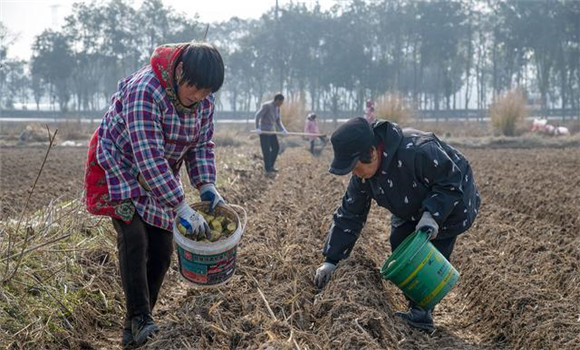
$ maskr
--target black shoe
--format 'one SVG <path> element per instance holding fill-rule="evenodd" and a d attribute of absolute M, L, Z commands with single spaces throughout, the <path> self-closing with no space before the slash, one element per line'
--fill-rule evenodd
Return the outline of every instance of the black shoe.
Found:
<path fill-rule="evenodd" d="M 422 330 L 431 331 L 435 330 L 435 328 L 432 316 L 432 310 L 424 310 L 420 308 L 416 307 L 412 307 L 406 312 L 396 312 L 395 316 L 401 317 L 405 321 L 411 326 Z"/>
<path fill-rule="evenodd" d="M 277 172 L 280 171 L 276 168 L 272 168 L 268 171 L 271 172 Z"/>
<path fill-rule="evenodd" d="M 122 334 L 122 347 L 124 350 L 133 349 L 134 345 L 133 337 L 132 332 L 131 322 L 129 318 L 125 318 L 124 326 Z"/>
<path fill-rule="evenodd" d="M 150 338 L 154 337 L 159 330 L 158 326 L 154 322 L 150 314 L 141 315 L 134 317 L 131 321 L 131 326 L 133 339 L 135 346 L 140 346 L 146 343 Z"/>

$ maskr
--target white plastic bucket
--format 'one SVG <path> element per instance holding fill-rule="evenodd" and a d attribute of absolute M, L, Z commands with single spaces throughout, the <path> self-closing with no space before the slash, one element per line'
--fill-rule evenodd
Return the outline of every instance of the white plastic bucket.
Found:
<path fill-rule="evenodd" d="M 234 274 L 236 266 L 237 247 L 241 238 L 247 222 L 247 216 L 246 211 L 242 207 L 235 205 L 216 206 L 215 212 L 217 215 L 224 216 L 236 223 L 236 228 L 233 234 L 226 238 L 213 242 L 201 242 L 192 240 L 185 237 L 181 234 L 174 223 L 173 232 L 177 250 L 179 271 L 183 279 L 190 284 L 199 287 L 212 287 L 222 285 L 229 281 Z M 190 205 L 194 210 L 207 213 L 209 208 L 209 202 L 200 202 Z M 234 208 L 244 213 L 242 222 Z"/>

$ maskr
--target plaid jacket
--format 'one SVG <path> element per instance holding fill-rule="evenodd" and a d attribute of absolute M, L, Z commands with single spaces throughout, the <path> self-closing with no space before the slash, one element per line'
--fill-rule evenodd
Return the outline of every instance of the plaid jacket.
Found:
<path fill-rule="evenodd" d="M 213 124 L 214 98 L 213 94 L 200 102 L 193 113 L 184 113 L 176 109 L 149 64 L 121 81 L 99 128 L 99 142 L 97 146 L 97 161 L 105 171 L 111 201 L 131 200 L 139 214 L 146 223 L 171 231 L 174 218 L 173 208 L 185 198 L 179 175 L 179 171 L 184 161 L 192 184 L 198 188 L 205 183 L 216 183 L 216 173 L 212 139 L 214 128 Z"/>

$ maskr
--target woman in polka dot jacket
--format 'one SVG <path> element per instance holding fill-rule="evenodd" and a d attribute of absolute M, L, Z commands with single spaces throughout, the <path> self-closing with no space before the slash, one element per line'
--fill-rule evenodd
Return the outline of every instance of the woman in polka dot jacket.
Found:
<path fill-rule="evenodd" d="M 329 171 L 337 175 L 353 174 L 340 206 L 335 212 L 330 230 L 323 247 L 324 262 L 316 272 L 315 283 L 320 289 L 325 286 L 339 261 L 348 257 L 354 246 L 366 221 L 372 199 L 391 212 L 391 230 L 390 241 L 392 252 L 408 236 L 418 229 L 430 232 L 430 238 L 435 247 L 449 260 L 457 236 L 470 228 L 476 218 L 480 204 L 480 198 L 468 160 L 458 151 L 437 138 L 434 134 L 412 129 L 401 129 L 394 123 L 381 121 L 370 124 L 363 118 L 352 118 L 336 130 L 331 137 L 334 155 Z M 422 310 L 412 303 L 408 312 L 398 314 L 412 326 L 429 330 L 433 329 L 431 310 Z"/>

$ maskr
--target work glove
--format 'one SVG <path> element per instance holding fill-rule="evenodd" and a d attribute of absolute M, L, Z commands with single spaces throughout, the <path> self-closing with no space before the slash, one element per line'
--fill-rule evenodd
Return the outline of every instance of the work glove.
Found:
<path fill-rule="evenodd" d="M 425 232 L 429 234 L 429 240 L 434 240 L 437 236 L 439 227 L 437 223 L 433 218 L 430 212 L 426 210 L 423 214 L 416 227 L 416 230 L 419 230 Z"/>
<path fill-rule="evenodd" d="M 200 197 L 202 201 L 206 201 L 210 202 L 210 207 L 209 212 L 213 212 L 217 205 L 223 205 L 226 203 L 216 189 L 214 184 L 209 183 L 201 186 L 199 192 L 200 190 Z"/>
<path fill-rule="evenodd" d="M 260 135 L 262 131 L 261 132 L 261 128 L 256 128 L 255 133 L 256 131 L 256 134 Z"/>
<path fill-rule="evenodd" d="M 211 231 L 207 223 L 201 214 L 194 210 L 184 201 L 175 208 L 177 216 L 177 224 L 179 231 L 183 234 L 187 236 L 193 236 L 194 239 L 198 239 L 209 238 L 211 234 Z"/>
<path fill-rule="evenodd" d="M 336 267 L 336 265 L 328 262 L 324 262 L 316 271 L 315 277 L 314 281 L 316 286 L 321 289 L 324 288 L 330 279 Z"/>
<path fill-rule="evenodd" d="M 287 132 L 286 128 L 282 128 L 282 132 L 284 136 L 288 135 L 288 130 Z"/>

